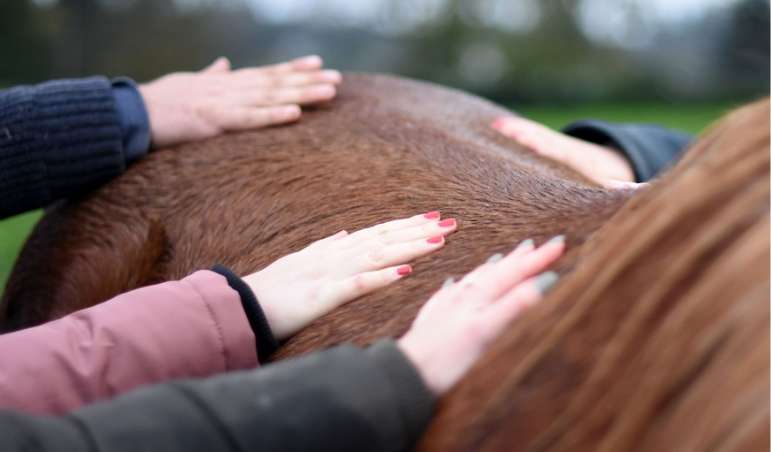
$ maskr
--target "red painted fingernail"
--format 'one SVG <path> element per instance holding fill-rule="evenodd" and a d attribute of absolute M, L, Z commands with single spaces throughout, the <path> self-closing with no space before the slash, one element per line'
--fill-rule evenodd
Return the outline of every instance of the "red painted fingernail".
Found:
<path fill-rule="evenodd" d="M 442 236 L 436 236 L 428 239 L 427 240 L 428 243 L 431 244 L 436 244 L 441 243 L 444 239 L 444 237 Z"/>
<path fill-rule="evenodd" d="M 456 220 L 453 218 L 449 218 L 451 219 L 446 219 L 439 222 L 438 225 L 445 228 L 454 227 L 456 224 Z"/>
<path fill-rule="evenodd" d="M 403 265 L 399 267 L 396 269 L 398 275 L 402 276 L 410 274 L 412 271 L 412 267 L 409 265 Z"/>
<path fill-rule="evenodd" d="M 432 211 L 424 214 L 424 218 L 429 219 L 436 219 L 440 218 L 440 212 L 438 211 Z"/>

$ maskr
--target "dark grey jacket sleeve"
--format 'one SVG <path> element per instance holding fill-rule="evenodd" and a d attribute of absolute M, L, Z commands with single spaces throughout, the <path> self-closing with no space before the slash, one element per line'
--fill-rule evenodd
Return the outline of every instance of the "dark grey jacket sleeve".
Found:
<path fill-rule="evenodd" d="M 70 196 L 95 187 L 122 173 L 128 163 L 146 153 L 149 146 L 149 128 L 146 111 L 134 84 L 129 79 L 121 79 L 113 83 L 101 76 L 83 79 L 54 81 L 32 86 L 20 86 L 0 91 L 0 200 L 0 218 L 44 206 L 58 199 Z"/>
<path fill-rule="evenodd" d="M 11 452 L 24 450 L 47 451 L 207 451 L 402 451 L 411 447 L 427 424 L 433 411 L 434 400 L 416 371 L 392 341 L 383 341 L 365 350 L 350 346 L 340 346 L 301 358 L 272 364 L 260 369 L 224 375 L 208 379 L 173 382 L 138 390 L 113 400 L 89 406 L 63 417 L 39 417 L 8 412 L 0 414 L 0 450 Z"/>
<path fill-rule="evenodd" d="M 606 146 L 612 146 L 624 154 L 632 165 L 637 182 L 644 182 L 653 178 L 661 171 L 675 162 L 690 143 L 692 137 L 684 133 L 667 129 L 656 125 L 648 124 L 617 124 L 596 120 L 583 120 L 571 124 L 562 130 L 566 134 L 587 141 Z"/>

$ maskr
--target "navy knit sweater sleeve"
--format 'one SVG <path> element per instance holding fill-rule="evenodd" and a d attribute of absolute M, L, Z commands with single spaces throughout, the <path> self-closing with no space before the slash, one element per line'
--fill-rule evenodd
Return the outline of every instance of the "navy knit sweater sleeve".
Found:
<path fill-rule="evenodd" d="M 583 140 L 606 146 L 611 146 L 623 153 L 632 165 L 637 182 L 644 182 L 654 177 L 661 171 L 674 163 L 690 143 L 692 137 L 684 133 L 667 129 L 656 125 L 648 124 L 617 124 L 595 120 L 583 120 L 571 124 L 563 129 L 564 133 Z"/>
<path fill-rule="evenodd" d="M 134 84 L 129 79 L 120 79 L 114 83 L 103 77 L 95 77 L 86 79 L 53 81 L 33 86 L 21 86 L 0 91 L 0 200 L 0 219 L 47 205 L 58 199 L 78 194 L 104 183 L 123 172 L 128 164 L 145 154 L 149 147 L 149 130 L 146 111 Z"/>

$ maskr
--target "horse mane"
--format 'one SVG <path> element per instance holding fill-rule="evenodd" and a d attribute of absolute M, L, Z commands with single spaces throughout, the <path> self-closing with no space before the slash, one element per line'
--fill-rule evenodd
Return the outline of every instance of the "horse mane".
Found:
<path fill-rule="evenodd" d="M 404 333 L 422 304 L 447 276 L 457 276 L 528 237 L 541 241 L 565 232 L 570 251 L 556 266 L 564 277 L 552 293 L 538 306 L 518 318 L 465 379 L 440 402 L 439 410 L 418 449 L 428 451 L 477 450 L 579 451 L 586 450 L 755 450 L 768 443 L 769 137 L 767 99 L 734 112 L 699 140 L 675 169 L 641 192 L 605 190 L 561 165 L 524 150 L 490 129 L 489 122 L 507 111 L 478 98 L 430 84 L 384 76 L 349 75 L 334 103 L 306 113 L 297 125 L 226 136 L 154 152 L 103 188 L 50 208 L 25 245 L 7 287 L 0 319 L 6 331 L 34 325 L 101 302 L 121 292 L 152 283 L 181 277 L 219 262 L 242 274 L 251 273 L 279 257 L 330 234 L 435 209 L 459 219 L 460 227 L 441 251 L 415 261 L 415 273 L 398 284 L 356 300 L 321 318 L 283 345 L 274 358 L 283 359 L 345 341 L 361 344 Z"/>
<path fill-rule="evenodd" d="M 583 246 L 580 263 L 539 306 L 517 320 L 464 381 L 445 399 L 419 450 L 623 451 L 644 450 L 696 450 L 729 451 L 768 450 L 769 435 L 769 101 L 764 99 L 730 114 L 701 138 L 676 168 L 632 200 Z"/>

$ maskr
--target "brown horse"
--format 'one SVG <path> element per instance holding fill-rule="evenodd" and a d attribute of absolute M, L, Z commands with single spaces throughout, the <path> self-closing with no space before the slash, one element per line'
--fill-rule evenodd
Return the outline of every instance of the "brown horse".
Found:
<path fill-rule="evenodd" d="M 567 168 L 520 150 L 488 128 L 489 121 L 506 112 L 482 100 L 431 85 L 379 76 L 349 76 L 339 98 L 325 111 L 308 112 L 299 125 L 225 137 L 154 153 L 120 178 L 83 199 L 56 206 L 47 213 L 26 245 L 5 293 L 5 323 L 11 329 L 35 324 L 93 304 L 147 283 L 176 278 L 219 261 L 244 274 L 330 233 L 437 208 L 460 219 L 461 227 L 441 252 L 417 261 L 415 274 L 398 285 L 355 301 L 322 318 L 287 343 L 278 354 L 279 359 L 347 340 L 365 344 L 378 337 L 399 335 L 407 328 L 419 307 L 445 276 L 462 274 L 495 252 L 504 251 L 523 238 L 543 239 L 564 232 L 573 251 L 561 263 L 562 270 L 574 269 L 541 305 L 519 319 L 458 388 L 442 401 L 438 415 L 420 446 L 424 450 L 746 450 L 768 442 L 768 102 L 740 111 L 713 130 L 669 176 L 627 204 L 600 232 L 592 236 L 624 203 L 632 193 L 600 189 Z"/>

